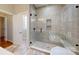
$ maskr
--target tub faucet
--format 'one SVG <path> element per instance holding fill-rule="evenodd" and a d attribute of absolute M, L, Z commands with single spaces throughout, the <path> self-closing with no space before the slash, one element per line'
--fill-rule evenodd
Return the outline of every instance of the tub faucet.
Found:
<path fill-rule="evenodd" d="M 40 28 L 40 32 L 42 32 L 42 28 Z"/>

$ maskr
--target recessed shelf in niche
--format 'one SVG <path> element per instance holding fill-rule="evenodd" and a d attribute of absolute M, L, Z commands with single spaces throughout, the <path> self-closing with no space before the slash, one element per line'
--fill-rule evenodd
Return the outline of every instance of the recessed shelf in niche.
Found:
<path fill-rule="evenodd" d="M 46 22 L 51 22 L 51 19 L 47 19 Z"/>
<path fill-rule="evenodd" d="M 46 30 L 51 30 L 51 26 L 52 28 L 51 23 L 51 19 L 47 19 L 46 22 Z"/>
<path fill-rule="evenodd" d="M 47 26 L 47 28 L 50 28 L 52 26 Z"/>

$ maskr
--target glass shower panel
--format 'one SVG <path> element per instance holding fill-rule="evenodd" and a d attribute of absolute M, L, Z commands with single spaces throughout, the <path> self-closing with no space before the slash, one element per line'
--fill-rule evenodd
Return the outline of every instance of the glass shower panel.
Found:
<path fill-rule="evenodd" d="M 78 29 L 79 25 L 79 9 L 75 8 L 76 5 L 66 5 L 60 6 L 62 5 L 55 5 L 57 6 L 53 5 L 48 5 L 50 6 L 47 6 L 43 8 L 35 9 L 37 11 L 36 15 L 37 13 L 37 16 L 30 16 L 31 18 L 31 41 L 34 41 L 32 42 L 37 41 L 38 41 L 50 43 L 54 43 L 58 44 L 56 43 L 60 44 L 61 43 L 59 39 L 61 38 L 61 39 L 65 41 L 65 40 L 70 43 L 70 44 L 74 46 L 79 43 L 79 39 L 78 41 L 79 37 L 79 32 L 78 34 L 79 30 L 79 27 Z M 50 14 L 50 10 L 52 10 L 52 11 Z M 42 9 L 46 8 L 45 9 L 45 10 Z M 46 9 L 47 7 L 47 11 Z M 50 38 L 51 36 L 51 40 Z"/>

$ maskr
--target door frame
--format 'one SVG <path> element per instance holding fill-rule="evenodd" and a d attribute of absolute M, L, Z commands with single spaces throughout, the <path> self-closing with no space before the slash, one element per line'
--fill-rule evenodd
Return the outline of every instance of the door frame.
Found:
<path fill-rule="evenodd" d="M 4 17 L 4 22 L 5 26 L 4 24 L 5 30 L 4 29 L 5 33 L 5 35 L 4 33 L 5 37 L 5 40 L 9 39 L 7 37 L 7 17 Z"/>
<path fill-rule="evenodd" d="M 7 38 L 7 20 L 8 22 L 7 18 L 8 20 L 7 16 L 12 15 L 10 16 L 16 15 L 14 13 L 1 9 L 0 10 L 1 14 L 2 13 L 0 16 L 0 17 L 4 17 L 5 22 L 5 26 L 3 27 L 6 27 L 5 30 L 5 36 L 6 40 L 5 38 L 6 41 L 8 37 Z"/>
<path fill-rule="evenodd" d="M 7 39 L 7 17 L 5 16 L 0 16 L 1 17 L 5 18 L 4 19 L 4 35 L 6 41 Z"/>

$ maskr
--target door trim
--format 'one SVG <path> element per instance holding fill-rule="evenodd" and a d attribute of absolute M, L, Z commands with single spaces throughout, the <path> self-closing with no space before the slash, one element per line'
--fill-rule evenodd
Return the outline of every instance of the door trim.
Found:
<path fill-rule="evenodd" d="M 4 21 L 5 26 L 4 24 L 5 30 L 5 35 L 4 33 L 5 37 L 5 40 L 7 40 L 7 17 L 3 17 L 5 18 Z"/>

